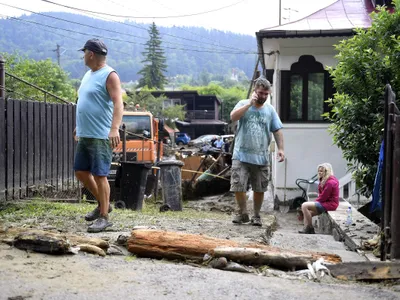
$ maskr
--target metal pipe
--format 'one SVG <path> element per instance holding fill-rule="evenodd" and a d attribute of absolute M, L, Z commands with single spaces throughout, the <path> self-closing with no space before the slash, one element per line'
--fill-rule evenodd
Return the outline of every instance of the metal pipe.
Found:
<path fill-rule="evenodd" d="M 5 61 L 1 55 L 0 56 L 0 98 L 5 98 L 5 65 Z"/>
<path fill-rule="evenodd" d="M 122 158 L 125 163 L 127 161 L 126 148 L 126 125 L 124 124 L 122 124 L 122 154 L 123 154 Z"/>
<path fill-rule="evenodd" d="M 142 140 L 142 161 L 144 161 L 144 142 L 145 138 L 143 135 Z"/>
<path fill-rule="evenodd" d="M 164 127 L 163 122 L 165 121 L 162 119 L 160 119 L 158 125 L 158 135 L 157 154 L 156 161 L 158 165 L 159 160 L 160 162 L 161 156 L 160 158 L 161 152 L 161 142 L 163 137 L 163 133 L 160 127 Z M 156 169 L 155 179 L 154 192 L 154 197 L 155 201 L 157 201 L 158 191 L 158 182 L 160 174 L 160 170 L 158 169 Z"/>
<path fill-rule="evenodd" d="M 33 84 L 32 84 L 25 80 L 9 73 L 8 72 L 4 72 L 7 73 L 5 74 L 13 78 L 18 80 L 19 81 L 23 82 L 23 83 L 35 88 L 57 99 L 58 100 L 67 104 L 72 104 L 72 103 L 68 101 L 63 99 L 58 96 L 47 91 Z"/>

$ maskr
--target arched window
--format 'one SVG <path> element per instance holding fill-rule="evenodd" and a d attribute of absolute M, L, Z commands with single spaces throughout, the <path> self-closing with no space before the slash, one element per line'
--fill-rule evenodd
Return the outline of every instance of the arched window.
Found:
<path fill-rule="evenodd" d="M 292 122 L 324 122 L 322 114 L 330 110 L 325 100 L 333 96 L 333 83 L 328 72 L 324 70 L 323 65 L 315 60 L 314 56 L 305 55 L 300 57 L 298 62 L 292 64 L 290 71 L 281 71 L 281 117 L 283 121 Z"/>

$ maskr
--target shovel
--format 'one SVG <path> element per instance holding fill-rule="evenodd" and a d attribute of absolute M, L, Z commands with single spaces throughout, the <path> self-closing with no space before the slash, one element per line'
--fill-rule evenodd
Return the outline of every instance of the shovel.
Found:
<path fill-rule="evenodd" d="M 285 175 L 284 182 L 284 200 L 281 204 L 280 202 L 279 209 L 280 213 L 285 213 L 285 214 L 289 212 L 290 208 L 290 203 L 291 202 L 287 201 L 286 189 L 287 185 L 287 158 L 285 157 L 285 171 L 284 177 Z"/>

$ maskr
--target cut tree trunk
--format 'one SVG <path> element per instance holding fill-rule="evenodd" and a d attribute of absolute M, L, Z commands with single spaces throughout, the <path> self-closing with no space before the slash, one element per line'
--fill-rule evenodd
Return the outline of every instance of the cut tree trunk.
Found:
<path fill-rule="evenodd" d="M 239 262 L 245 262 L 249 264 L 260 265 L 268 265 L 287 268 L 291 269 L 296 268 L 305 268 L 308 262 L 313 262 L 322 257 L 327 263 L 336 263 L 341 262 L 340 256 L 334 254 L 310 252 L 298 252 L 260 244 L 241 244 L 231 240 L 219 239 L 200 235 L 161 231 L 155 230 L 140 229 L 132 231 L 131 236 L 128 240 L 128 250 L 136 255 L 145 257 L 175 259 L 185 259 L 202 260 L 206 253 L 220 257 L 223 257 L 222 252 L 229 259 Z"/>
<path fill-rule="evenodd" d="M 108 250 L 109 244 L 107 241 L 97 238 L 93 238 L 69 234 L 63 234 L 56 232 L 33 229 L 25 228 L 9 228 L 4 230 L 0 230 L 0 242 L 4 242 L 14 246 L 20 249 L 52 254 L 60 254 L 69 252 L 71 246 L 77 246 L 81 244 L 86 244 L 98 247 L 104 250 Z"/>
<path fill-rule="evenodd" d="M 248 265 L 267 265 L 279 268 L 292 269 L 303 269 L 307 268 L 307 263 L 315 261 L 320 257 L 318 254 L 308 253 L 301 254 L 297 253 L 293 253 L 286 250 L 283 252 L 277 252 L 272 249 L 267 250 L 258 248 L 244 248 L 218 247 L 211 251 L 211 255 L 215 257 L 224 257 L 229 260 Z"/>
<path fill-rule="evenodd" d="M 139 256 L 156 258 L 179 259 L 202 259 L 204 255 L 213 249 L 219 246 L 229 246 L 234 247 L 239 245 L 236 241 L 218 239 L 201 235 L 189 234 L 143 229 L 132 230 L 131 236 L 128 240 L 128 251 Z"/>

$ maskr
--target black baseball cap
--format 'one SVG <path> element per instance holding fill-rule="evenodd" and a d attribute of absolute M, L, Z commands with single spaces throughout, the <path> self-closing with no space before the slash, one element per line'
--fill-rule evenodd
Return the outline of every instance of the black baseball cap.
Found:
<path fill-rule="evenodd" d="M 103 55 L 107 55 L 108 51 L 107 46 L 101 40 L 94 38 L 96 39 L 91 39 L 87 41 L 83 47 L 84 48 L 79 49 L 80 51 L 89 50 L 95 53 Z"/>

